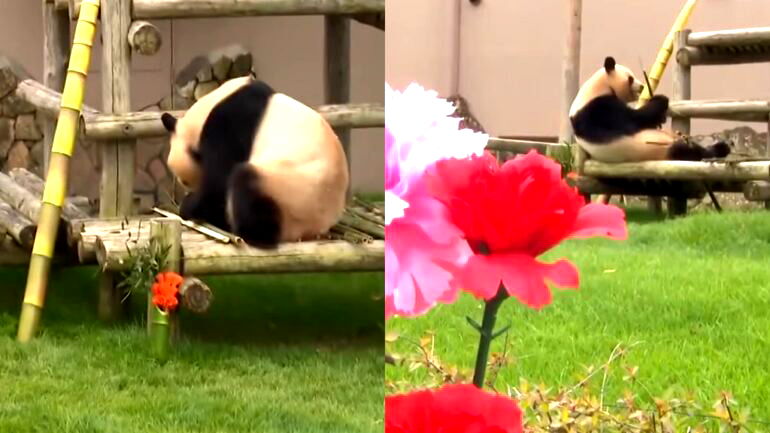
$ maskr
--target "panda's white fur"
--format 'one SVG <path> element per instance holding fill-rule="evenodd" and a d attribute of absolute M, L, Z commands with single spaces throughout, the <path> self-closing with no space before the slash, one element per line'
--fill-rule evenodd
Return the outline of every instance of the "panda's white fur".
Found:
<path fill-rule="evenodd" d="M 687 142 L 672 132 L 660 128 L 665 121 L 668 109 L 668 99 L 662 95 L 656 95 L 643 106 L 637 109 L 629 105 L 637 102 L 643 86 L 630 69 L 615 62 L 614 58 L 606 57 L 604 65 L 589 77 L 580 88 L 570 108 L 569 115 L 575 135 L 575 140 L 589 155 L 593 159 L 610 163 L 615 163 L 673 159 L 699 160 L 705 158 L 726 156 L 729 152 L 729 145 L 723 142 L 707 148 Z"/>
<path fill-rule="evenodd" d="M 345 207 L 349 178 L 348 166 L 342 145 L 331 127 L 320 113 L 287 95 L 273 91 L 265 84 L 248 77 L 231 79 L 200 99 L 177 121 L 167 114 L 163 114 L 163 123 L 171 133 L 168 167 L 191 192 L 182 204 L 182 217 L 202 220 L 231 231 L 260 246 L 272 246 L 277 243 L 312 239 L 327 232 L 338 221 Z"/>

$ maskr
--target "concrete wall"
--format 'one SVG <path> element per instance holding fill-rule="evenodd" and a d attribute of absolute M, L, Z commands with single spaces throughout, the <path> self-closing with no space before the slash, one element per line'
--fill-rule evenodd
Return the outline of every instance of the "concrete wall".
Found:
<path fill-rule="evenodd" d="M 478 7 L 465 0 L 387 0 L 388 28 L 386 39 L 386 80 L 395 87 L 402 88 L 411 81 L 417 81 L 446 95 L 458 92 L 468 100 L 471 110 L 489 133 L 496 135 L 558 135 L 562 61 L 567 16 L 565 0 L 522 1 L 483 0 Z M 649 71 L 660 46 L 684 2 L 667 0 L 583 0 L 581 80 L 600 67 L 605 56 L 612 55 L 636 71 L 641 71 L 640 60 Z M 693 70 L 693 98 L 770 98 L 770 64 L 698 67 Z M 696 7 L 688 26 L 695 31 L 701 31 L 770 25 L 770 0 L 702 0 Z M 693 120 L 693 133 L 706 133 L 735 125 L 727 122 Z M 659 92 L 671 94 L 671 63 L 659 87 Z M 766 126 L 753 124 L 754 129 L 765 130 Z"/>
<path fill-rule="evenodd" d="M 276 88 L 294 96 L 311 105 L 323 104 L 323 17 L 260 17 L 256 18 L 226 18 L 214 19 L 164 20 L 155 22 L 163 33 L 163 45 L 160 53 L 151 57 L 135 56 L 133 61 L 132 104 L 136 110 L 153 103 L 171 92 L 170 78 L 196 56 L 225 45 L 239 43 L 252 52 L 257 73 Z M 0 55 L 7 55 L 17 60 L 38 79 L 42 81 L 42 21 L 41 2 L 34 0 L 0 0 Z M 384 35 L 382 31 L 356 23 L 352 23 L 352 81 L 351 98 L 353 102 L 383 102 L 384 62 Z M 353 131 L 352 164 L 354 189 L 361 191 L 381 191 L 383 171 L 383 130 L 379 128 Z M 101 88 L 100 78 L 101 46 L 96 44 L 87 91 L 86 103 L 100 108 Z"/>

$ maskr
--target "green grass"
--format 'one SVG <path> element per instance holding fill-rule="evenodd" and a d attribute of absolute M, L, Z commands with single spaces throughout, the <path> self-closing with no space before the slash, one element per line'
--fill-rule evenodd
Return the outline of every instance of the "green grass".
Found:
<path fill-rule="evenodd" d="M 721 390 L 729 390 L 741 405 L 749 406 L 756 417 L 770 419 L 770 240 L 770 216 L 766 213 L 702 213 L 663 223 L 635 210 L 629 214 L 630 240 L 623 242 L 598 239 L 568 241 L 549 253 L 546 258 L 567 257 L 579 267 L 581 274 L 581 288 L 577 291 L 555 291 L 554 303 L 539 311 L 528 309 L 511 299 L 504 303 L 498 316 L 498 327 L 511 323 L 509 342 L 514 361 L 500 372 L 495 385 L 499 389 L 518 385 L 520 378 L 557 387 L 569 387 L 585 376 L 585 365 L 598 366 L 606 362 L 616 344 L 636 344 L 619 366 L 639 366 L 638 383 L 622 382 L 622 370 L 609 378 L 605 387 L 606 401 L 615 401 L 626 388 L 641 396 L 661 396 L 668 391 L 691 391 L 703 402 L 713 401 Z M 414 341 L 427 331 L 435 331 L 435 354 L 446 364 L 472 369 L 479 336 L 466 322 L 465 315 L 481 321 L 482 304 L 466 294 L 454 305 L 442 305 L 419 319 L 398 318 L 388 321 L 388 329 Z M 419 383 L 427 379 L 424 368 L 410 373 L 406 367 L 386 368 L 386 380 Z M 391 349 L 402 355 L 416 353 L 410 343 L 400 338 Z M 493 342 L 492 351 L 502 351 L 504 337 Z M 600 373 L 593 383 L 599 390 L 602 379 Z"/>
<path fill-rule="evenodd" d="M 383 368 L 382 327 L 382 274 L 217 277 L 206 279 L 216 296 L 207 317 L 183 314 L 181 318 L 185 338 L 165 366 L 158 366 L 151 357 L 141 320 L 145 299 L 138 297 L 131 303 L 133 313 L 127 322 L 112 327 L 101 324 L 95 317 L 96 271 L 93 267 L 54 271 L 44 316 L 44 334 L 29 345 L 19 345 L 14 340 L 26 269 L 0 270 L 0 432 L 33 432 L 371 432 L 382 431 Z"/>

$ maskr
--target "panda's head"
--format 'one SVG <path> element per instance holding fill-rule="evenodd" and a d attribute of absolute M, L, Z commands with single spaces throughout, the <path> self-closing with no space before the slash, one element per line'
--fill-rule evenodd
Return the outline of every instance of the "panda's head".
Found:
<path fill-rule="evenodd" d="M 201 167 L 199 157 L 199 147 L 202 130 L 214 108 L 235 92 L 254 81 L 253 77 L 246 76 L 227 80 L 216 89 L 197 100 L 185 113 L 180 119 L 169 113 L 162 113 L 161 118 L 162 123 L 169 134 L 169 142 L 170 146 L 167 165 L 183 186 L 189 190 L 197 190 L 201 181 Z"/>
<path fill-rule="evenodd" d="M 627 67 L 617 63 L 613 57 L 609 56 L 605 58 L 603 66 L 596 71 L 581 87 L 573 103 L 570 111 L 570 115 L 574 115 L 576 111 L 584 106 L 593 99 L 597 97 L 609 94 L 613 94 L 623 101 L 629 103 L 637 101 L 644 87 L 642 82 L 638 80 L 632 71 Z"/>

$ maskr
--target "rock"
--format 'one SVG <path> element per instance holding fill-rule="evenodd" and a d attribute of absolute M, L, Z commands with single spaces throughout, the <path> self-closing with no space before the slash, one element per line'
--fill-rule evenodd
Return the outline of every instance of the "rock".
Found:
<path fill-rule="evenodd" d="M 200 83 L 196 86 L 194 94 L 195 100 L 198 100 L 207 94 L 219 87 L 218 83 L 214 81 L 204 82 Z"/>
<path fill-rule="evenodd" d="M 4 118 L 0 118 L 0 159 L 5 159 L 14 142 L 14 137 L 15 133 L 14 126 L 15 121 L 11 119 Z"/>
<path fill-rule="evenodd" d="M 233 64 L 228 77 L 233 78 L 247 76 L 251 73 L 252 67 L 252 57 L 251 53 L 245 52 L 246 53 L 241 53 L 234 57 Z"/>
<path fill-rule="evenodd" d="M 156 182 L 151 175 L 143 170 L 138 170 L 135 177 L 134 191 L 138 193 L 154 193 L 156 186 Z"/>
<path fill-rule="evenodd" d="M 22 141 L 16 141 L 8 154 L 5 165 L 5 170 L 7 171 L 14 168 L 29 168 L 30 164 L 30 153 L 26 144 Z"/>
<path fill-rule="evenodd" d="M 194 94 L 197 84 L 198 84 L 196 80 L 193 80 L 181 86 L 176 86 L 175 89 L 180 96 L 184 98 L 193 98 Z"/>
<path fill-rule="evenodd" d="M 175 82 L 175 87 L 180 96 L 187 98 L 191 98 L 197 81 L 196 77 L 198 73 L 202 68 L 211 66 L 208 61 L 204 56 L 197 56 L 189 64 L 178 73 Z"/>
<path fill-rule="evenodd" d="M 159 104 L 159 109 L 162 111 L 185 110 L 191 107 L 194 101 L 194 100 L 190 98 L 186 98 L 179 95 L 175 92 L 173 96 L 167 96 L 162 99 Z"/>
<path fill-rule="evenodd" d="M 147 171 L 154 181 L 156 183 L 169 176 L 169 173 L 165 165 L 159 158 L 155 158 L 148 164 Z"/>
<path fill-rule="evenodd" d="M 211 65 L 207 64 L 207 65 L 201 67 L 201 68 L 196 75 L 198 82 L 203 82 L 212 81 L 213 79 L 213 74 L 212 70 Z"/>
<path fill-rule="evenodd" d="M 0 98 L 4 97 L 13 91 L 16 87 L 19 81 L 32 77 L 30 75 L 21 65 L 7 57 L 0 56 Z"/>
<path fill-rule="evenodd" d="M 17 117 L 15 127 L 15 140 L 27 140 L 34 141 L 41 140 L 43 137 L 42 133 L 35 120 L 35 116 L 31 114 L 25 114 Z"/>
<path fill-rule="evenodd" d="M 5 117 L 9 117 L 14 118 L 23 114 L 34 114 L 36 111 L 36 107 L 17 96 L 15 92 L 8 95 L 0 101 L 0 109 Z"/>
<path fill-rule="evenodd" d="M 211 64 L 213 75 L 216 80 L 221 83 L 227 80 L 232 66 L 232 60 L 225 56 L 221 56 Z"/>
<path fill-rule="evenodd" d="M 35 142 L 30 148 L 30 153 L 32 160 L 37 166 L 42 167 L 44 166 L 44 145 L 42 140 Z"/>

